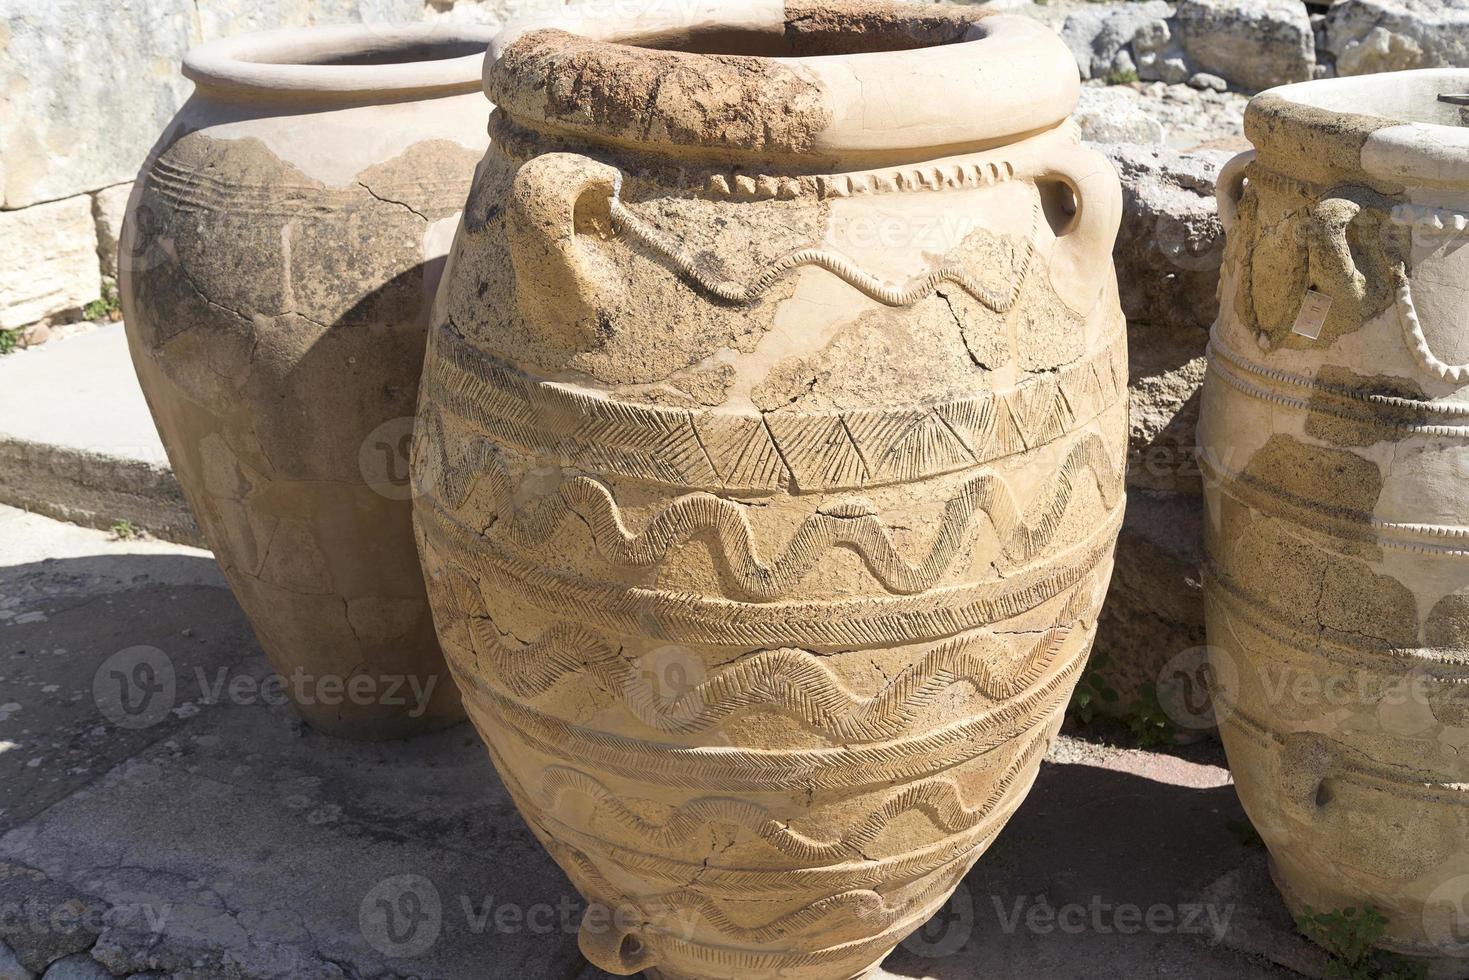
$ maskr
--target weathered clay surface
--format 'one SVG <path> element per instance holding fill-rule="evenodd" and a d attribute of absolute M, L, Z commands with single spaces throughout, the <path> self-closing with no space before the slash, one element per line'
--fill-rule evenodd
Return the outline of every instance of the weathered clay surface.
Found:
<path fill-rule="evenodd" d="M 173 464 L 207 539 L 304 718 L 325 731 L 356 737 L 396 737 L 450 723 L 463 715 L 439 653 L 412 540 L 407 461 L 427 317 L 448 242 L 485 141 L 486 106 L 476 90 L 477 58 L 438 62 L 433 71 L 458 73 L 446 88 L 370 96 L 319 90 L 313 103 L 282 99 L 267 80 L 241 92 L 206 74 L 144 171 L 128 215 L 120 283 L 134 361 Z M 354 44 L 382 29 L 351 28 L 317 36 L 325 46 Z M 443 31 L 405 30 L 405 44 L 447 43 Z M 264 35 L 255 60 L 267 61 L 280 36 Z M 269 65 L 279 75 L 310 73 L 315 65 Z M 371 86 L 374 66 L 357 68 Z M 460 35 L 456 53 L 473 41 Z"/>
<path fill-rule="evenodd" d="M 753 5 L 734 5 L 720 15 L 755 27 L 740 35 L 664 31 L 677 60 L 543 31 L 521 34 L 488 73 L 488 91 L 500 107 L 435 311 L 414 456 L 417 528 L 437 624 L 470 713 L 527 821 L 582 892 L 615 912 L 583 922 L 581 948 L 602 969 L 670 978 L 826 978 L 860 976 L 937 909 L 1017 807 L 1058 724 L 1090 644 L 1123 507 L 1127 351 L 1110 260 L 1121 196 L 1106 159 L 1079 146 L 1073 129 L 1003 109 L 1049 82 L 1027 77 L 1025 95 L 992 85 L 993 115 L 949 119 L 942 142 L 907 147 L 896 130 L 852 127 L 864 107 L 828 84 L 856 59 L 825 59 L 823 82 L 804 59 L 697 54 L 698 48 L 779 43 L 806 14 L 794 5 L 772 23 Z M 772 119 L 765 152 L 734 153 L 723 103 L 672 103 L 638 59 L 704 76 L 776 80 L 808 109 Z M 994 16 L 972 43 L 868 56 L 899 104 L 928 90 L 912 67 L 938 55 L 981 62 L 1000 79 L 985 34 L 1016 31 L 1011 57 L 1044 56 L 1072 85 L 1049 109 L 1058 123 L 1075 101 L 1074 75 L 1061 42 L 1025 22 Z M 974 12 L 869 3 L 829 5 L 824 30 L 866 24 L 863 45 L 887 51 L 940 17 L 967 28 Z M 558 91 L 582 76 L 609 79 L 572 126 Z M 1080 214 L 1066 215 L 1058 183 L 1074 185 Z"/>
<path fill-rule="evenodd" d="M 1272 855 L 1276 880 L 1293 909 L 1375 905 L 1390 919 L 1386 945 L 1403 952 L 1442 957 L 1441 976 L 1469 976 L 1463 914 L 1469 889 L 1469 734 L 1463 694 L 1468 677 L 1469 507 L 1463 486 L 1469 349 L 1462 329 L 1469 287 L 1469 134 L 1436 95 L 1469 87 L 1469 72 L 1412 72 L 1390 80 L 1343 79 L 1284 88 L 1251 103 L 1245 126 L 1260 155 L 1227 168 L 1220 202 L 1230 233 L 1199 433 L 1206 497 L 1206 608 L 1222 732 L 1242 800 Z M 1309 288 L 1331 300 L 1325 316 L 1301 319 Z"/>

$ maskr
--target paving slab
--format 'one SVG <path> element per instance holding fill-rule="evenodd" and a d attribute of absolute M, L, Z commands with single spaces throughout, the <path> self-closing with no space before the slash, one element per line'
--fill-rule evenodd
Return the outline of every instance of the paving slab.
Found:
<path fill-rule="evenodd" d="M 105 528 L 123 519 L 161 538 L 193 544 L 201 543 L 199 532 L 171 469 L 130 361 L 123 324 L 117 323 L 0 357 L 0 502 L 87 526 Z"/>
<path fill-rule="evenodd" d="M 574 935 L 583 904 L 517 815 L 476 736 L 464 726 L 412 741 L 368 745 L 331 739 L 303 727 L 267 686 L 271 673 L 207 553 L 162 542 L 115 541 L 105 534 L 0 507 L 0 911 L 0 941 L 22 967 L 38 975 L 56 962 L 81 977 L 95 964 L 109 975 L 165 978 L 587 980 L 605 976 L 581 959 Z M 1267 980 L 1292 976 L 1244 936 L 1272 913 L 1273 891 L 1220 885 L 1243 876 L 1258 885 L 1265 859 L 1230 827 L 1243 817 L 1216 745 L 1192 746 L 1181 755 L 1115 749 L 1064 736 L 1052 751 L 1029 798 L 944 911 L 887 960 L 880 977 L 922 980 L 999 977 L 1033 980 L 1175 977 L 1196 980 Z M 111 696 L 130 683 L 132 698 Z"/>

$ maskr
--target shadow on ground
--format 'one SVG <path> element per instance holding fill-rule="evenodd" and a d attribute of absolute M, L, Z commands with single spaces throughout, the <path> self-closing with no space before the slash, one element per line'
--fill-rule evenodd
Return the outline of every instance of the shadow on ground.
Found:
<path fill-rule="evenodd" d="M 335 740 L 304 729 L 287 706 L 247 695 L 218 697 L 220 690 L 258 691 L 270 672 L 237 606 L 208 558 L 185 555 L 103 555 L 0 567 L 0 742 L 10 746 L 0 754 L 0 904 L 26 913 L 0 918 L 0 936 L 34 972 L 65 954 L 86 953 L 119 975 L 152 970 L 187 977 L 347 978 L 416 976 L 461 980 L 597 977 L 576 951 L 575 931 L 582 903 L 519 818 L 472 730 L 464 726 L 414 741 L 368 745 Z M 885 964 L 888 975 L 910 978 L 1264 978 L 1283 974 L 1207 942 L 1227 909 L 1192 909 L 1201 890 L 1237 866 L 1263 863 L 1263 854 L 1242 844 L 1228 823 L 1243 818 L 1231 788 L 1211 766 L 1134 753 L 1120 772 L 1098 746 L 1081 747 L 1089 763 L 1048 764 L 1008 829 L 966 880 L 957 900 Z M 106 693 L 118 685 L 156 681 L 134 673 L 136 656 L 116 671 L 118 653 L 142 647 L 161 652 L 176 685 L 137 717 L 108 713 Z M 1137 758 L 1164 760 L 1151 776 Z"/>

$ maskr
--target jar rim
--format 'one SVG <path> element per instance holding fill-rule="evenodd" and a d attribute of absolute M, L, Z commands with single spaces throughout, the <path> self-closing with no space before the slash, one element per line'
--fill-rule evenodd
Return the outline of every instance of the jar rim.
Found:
<path fill-rule="evenodd" d="M 1316 171 L 1333 166 L 1389 183 L 1469 186 L 1469 124 L 1463 123 L 1458 104 L 1439 101 L 1439 95 L 1469 94 L 1469 69 L 1423 69 L 1301 82 L 1269 89 L 1252 99 L 1245 112 L 1246 134 L 1262 152 L 1299 159 Z"/>
<path fill-rule="evenodd" d="M 1076 104 L 1081 83 L 1073 55 L 1058 36 L 1031 18 L 948 4 L 922 5 L 882 0 L 683 0 L 671 10 L 653 0 L 643 0 L 639 14 L 615 16 L 595 9 L 568 8 L 546 17 L 510 22 L 490 46 L 484 65 L 486 94 L 513 123 L 524 127 L 569 133 L 592 140 L 648 150 L 711 151 L 806 156 L 884 155 L 989 148 L 1055 127 L 1068 118 Z M 789 53 L 745 53 L 734 44 L 789 48 Z M 685 105 L 668 92 L 679 85 L 692 92 Z"/>
<path fill-rule="evenodd" d="M 182 73 L 203 89 L 242 98 L 261 97 L 342 100 L 444 96 L 474 91 L 481 85 L 483 55 L 496 30 L 469 24 L 344 24 L 252 32 L 210 42 L 191 49 L 184 58 Z"/>

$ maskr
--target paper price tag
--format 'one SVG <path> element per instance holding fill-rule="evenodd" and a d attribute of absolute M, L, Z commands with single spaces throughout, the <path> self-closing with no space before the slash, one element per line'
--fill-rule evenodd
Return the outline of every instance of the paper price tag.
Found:
<path fill-rule="evenodd" d="M 1308 289 L 1305 293 L 1303 303 L 1292 329 L 1293 333 L 1315 340 L 1319 338 L 1333 303 L 1332 298 L 1317 291 Z"/>

